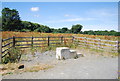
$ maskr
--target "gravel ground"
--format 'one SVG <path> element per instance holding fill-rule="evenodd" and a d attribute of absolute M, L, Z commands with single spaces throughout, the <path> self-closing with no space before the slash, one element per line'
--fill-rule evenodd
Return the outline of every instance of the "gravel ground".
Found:
<path fill-rule="evenodd" d="M 17 74 L 7 75 L 3 76 L 3 79 L 116 79 L 118 76 L 118 72 L 117 74 L 118 68 L 118 58 L 116 57 L 107 57 L 99 55 L 92 54 L 88 54 L 84 53 L 84 57 L 80 57 L 77 59 L 58 60 L 56 60 L 55 55 L 55 51 L 48 51 L 44 53 L 35 53 L 35 56 L 28 55 L 30 58 L 27 62 L 25 61 L 21 61 L 21 63 L 25 64 L 25 67 L 33 65 L 39 63 L 54 65 L 54 67 L 50 69 L 46 70 L 42 70 L 37 72 L 26 72 L 21 74 Z M 78 50 L 77 50 L 78 52 L 80 51 Z M 34 57 L 32 58 L 30 57 Z"/>

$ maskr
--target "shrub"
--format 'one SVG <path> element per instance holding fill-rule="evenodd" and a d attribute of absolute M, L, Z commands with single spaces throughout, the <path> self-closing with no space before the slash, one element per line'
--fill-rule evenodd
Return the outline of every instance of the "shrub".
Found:
<path fill-rule="evenodd" d="M 12 63 L 19 62 L 20 58 L 21 58 L 22 52 L 17 48 L 12 48 L 8 50 L 8 54 L 2 59 L 2 63 L 7 64 L 8 63 Z"/>

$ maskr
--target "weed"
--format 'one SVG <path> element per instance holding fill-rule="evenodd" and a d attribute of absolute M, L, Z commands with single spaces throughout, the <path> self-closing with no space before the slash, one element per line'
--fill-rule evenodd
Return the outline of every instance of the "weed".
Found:
<path fill-rule="evenodd" d="M 65 57 L 60 58 L 63 60 L 65 60 Z"/>
<path fill-rule="evenodd" d="M 54 66 L 46 65 L 35 65 L 35 66 L 24 69 L 24 72 L 38 72 L 40 70 L 46 70 L 53 67 Z"/>
<path fill-rule="evenodd" d="M 58 56 L 58 60 L 60 60 L 60 56 Z"/>
<path fill-rule="evenodd" d="M 77 55 L 73 58 L 76 59 L 78 58 L 78 55 Z"/>
<path fill-rule="evenodd" d="M 2 63 L 6 64 L 10 62 L 11 63 L 19 62 L 20 58 L 21 58 L 22 52 L 17 48 L 12 48 L 8 50 L 8 54 L 4 57 L 2 59 Z"/>
<path fill-rule="evenodd" d="M 33 56 L 34 58 L 35 56 L 35 52 L 37 52 L 37 48 L 36 47 L 32 47 L 31 46 L 30 51 Z"/>
<path fill-rule="evenodd" d="M 76 50 L 77 46 L 78 48 L 79 42 L 77 39 L 74 43 L 70 44 L 69 48 L 70 47 L 71 48 L 75 48 Z"/>
<path fill-rule="evenodd" d="M 13 72 L 6 72 L 8 73 L 3 73 L 2 76 L 10 74 L 13 74 Z"/>

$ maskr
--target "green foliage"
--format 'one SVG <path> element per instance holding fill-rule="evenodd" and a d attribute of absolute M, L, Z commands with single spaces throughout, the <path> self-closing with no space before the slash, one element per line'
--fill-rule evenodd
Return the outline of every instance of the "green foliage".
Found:
<path fill-rule="evenodd" d="M 40 27 L 40 25 L 39 24 L 26 21 L 22 21 L 22 29 L 25 29 L 20 31 L 33 31 Z"/>
<path fill-rule="evenodd" d="M 39 32 L 50 33 L 51 31 L 51 29 L 47 26 L 41 25 L 39 24 L 26 21 L 22 21 L 22 31 L 21 29 L 22 32 L 33 31 Z"/>
<path fill-rule="evenodd" d="M 4 64 L 9 63 L 14 63 L 19 61 L 21 57 L 22 53 L 18 48 L 12 48 L 8 51 L 8 55 L 6 55 L 6 56 L 2 58 L 2 63 L 6 63 Z"/>
<path fill-rule="evenodd" d="M 73 25 L 71 29 L 72 33 L 76 33 L 76 34 L 80 32 L 83 26 L 79 24 L 75 25 Z"/>
<path fill-rule="evenodd" d="M 66 33 L 67 30 L 68 32 L 68 28 L 66 27 L 65 27 L 61 29 L 62 32 L 60 33 Z"/>
<path fill-rule="evenodd" d="M 96 31 L 90 30 L 88 31 L 81 32 L 79 33 L 83 34 L 96 35 L 106 35 L 111 36 L 109 35 L 116 36 L 120 36 L 120 32 L 117 32 L 113 30 L 109 31 L 105 30 L 106 31 Z"/>
<path fill-rule="evenodd" d="M 21 21 L 19 15 L 18 11 L 14 9 L 4 8 L 2 11 L 2 17 L 0 17 L 0 27 L 2 27 L 2 29 L 0 30 L 5 31 L 15 31 L 28 32 L 33 31 L 47 33 L 71 33 L 78 34 L 78 33 L 82 34 L 97 35 L 107 35 L 120 36 L 120 32 L 117 32 L 113 30 L 109 31 L 105 30 L 106 31 L 95 31 L 91 30 L 87 31 L 82 31 L 80 30 L 84 27 L 83 26 L 79 24 L 74 25 L 73 24 L 71 29 L 69 29 L 66 27 L 61 28 L 57 29 L 51 28 L 47 26 L 36 23 L 31 22 L 27 21 Z"/>
<path fill-rule="evenodd" d="M 5 30 L 10 31 L 22 30 L 21 29 L 21 22 L 18 11 L 14 9 L 12 9 L 12 10 L 8 8 L 4 8 L 2 11 L 2 26 L 3 30 L 7 31 Z"/>
<path fill-rule="evenodd" d="M 28 29 L 21 29 L 21 32 L 30 32 L 30 30 Z"/>
<path fill-rule="evenodd" d="M 13 72 L 9 72 L 2 74 L 2 76 L 10 74 L 13 74 Z"/>

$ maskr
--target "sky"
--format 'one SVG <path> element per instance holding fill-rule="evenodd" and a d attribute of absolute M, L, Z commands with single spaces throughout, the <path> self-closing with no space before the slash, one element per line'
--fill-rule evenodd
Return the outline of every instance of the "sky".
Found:
<path fill-rule="evenodd" d="M 66 27 L 70 29 L 72 26 L 73 25 L 77 24 L 81 24 L 83 27 L 82 31 L 89 30 L 113 30 L 118 31 L 118 2 L 3 2 L 2 4 L 2 8 L 7 7 L 11 9 L 16 9 L 18 11 L 21 18 L 21 20 L 25 21 L 29 21 L 45 25 L 49 26 L 51 28 L 61 28 Z"/>
<path fill-rule="evenodd" d="M 119 0 L 0 0 L 3 2 L 119 2 Z"/>

